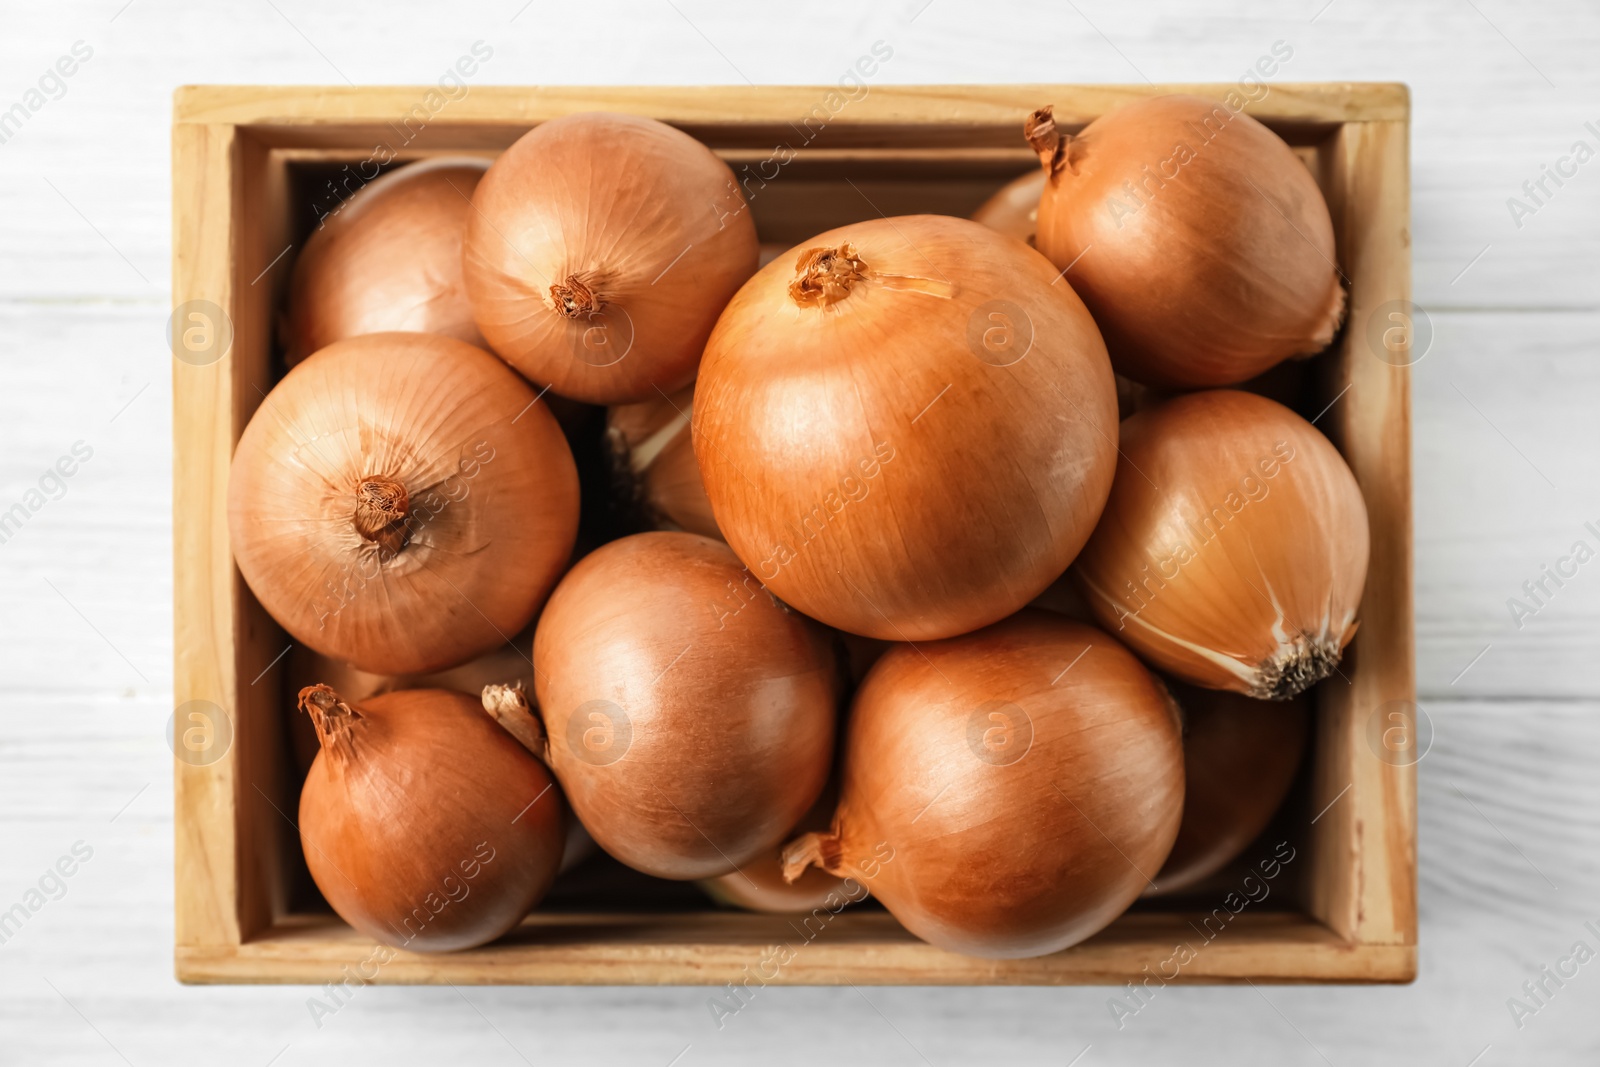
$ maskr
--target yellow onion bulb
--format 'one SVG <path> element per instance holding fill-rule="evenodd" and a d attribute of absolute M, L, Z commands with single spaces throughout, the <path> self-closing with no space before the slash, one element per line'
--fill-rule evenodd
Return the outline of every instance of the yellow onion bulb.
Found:
<path fill-rule="evenodd" d="M 1184 779 L 1177 713 L 1159 682 L 1128 650 L 1098 629 L 1031 609 L 971 635 L 917 645 L 897 644 L 876 663 L 855 698 L 846 730 L 840 801 L 831 830 L 800 836 L 785 849 L 786 876 L 797 877 L 811 864 L 858 881 L 914 935 L 946 950 L 992 958 L 1033 957 L 1065 949 L 1104 928 L 1139 896 L 1168 854 L 1180 824 Z"/>
<path fill-rule="evenodd" d="M 502 153 L 478 186 L 467 231 L 463 266 L 477 324 L 493 349 L 526 377 L 572 399 L 603 404 L 632 402 L 679 389 L 693 380 L 702 348 L 724 304 L 757 267 L 755 226 L 730 170 L 710 149 L 685 133 L 649 118 L 611 113 L 583 113 L 543 122 Z"/>
<path fill-rule="evenodd" d="M 1008 236 L 1014 237 L 1030 245 L 1036 245 L 1039 203 L 1046 181 L 1044 170 L 1036 169 L 1009 182 L 982 204 L 971 216 L 973 220 Z"/>
<path fill-rule="evenodd" d="M 1182 821 L 1172 849 L 1145 896 L 1165 895 L 1191 889 L 1225 867 L 1264 831 L 1284 801 L 1298 770 L 1309 733 L 1310 697 L 1302 695 L 1285 702 L 1264 702 L 1230 692 L 1173 685 L 1170 689 L 1182 712 L 1185 776 L 1185 795 Z"/>
<path fill-rule="evenodd" d="M 496 648 L 529 624 L 568 561 L 578 525 L 578 484 L 573 458 L 558 425 L 527 383 L 486 351 L 440 335 L 384 332 L 338 341 L 296 366 L 265 398 L 240 437 L 228 480 L 228 518 L 233 553 L 245 581 L 267 612 L 300 644 L 376 675 L 421 674 L 452 667 Z"/>
<path fill-rule="evenodd" d="M 563 803 L 546 767 L 486 714 L 477 698 L 445 690 L 404 690 L 350 703 L 325 684 L 301 691 L 300 707 L 313 718 L 322 747 L 303 786 L 299 810 L 299 830 L 310 874 L 334 910 L 356 929 L 382 943 L 419 952 L 449 951 L 482 945 L 515 927 L 544 894 L 555 877 L 564 846 Z"/>
<path fill-rule="evenodd" d="M 606 423 L 606 445 L 612 464 L 614 500 L 631 521 L 654 529 L 681 530 L 721 539 L 693 450 L 691 428 L 694 388 L 692 384 L 674 393 L 608 409 Z"/>
<path fill-rule="evenodd" d="M 1149 385 L 1198 389 L 1244 382 L 1289 357 L 1315 354 L 1331 343 L 1344 311 L 1330 211 L 1314 178 L 1283 140 L 1252 117 L 1218 102 L 1184 94 L 1136 100 L 1102 116 L 1074 136 L 1059 129 L 1048 106 L 1030 116 L 1024 134 L 1041 158 L 1047 179 L 1039 207 L 1037 245 L 1066 274 L 1100 325 L 1117 372 Z"/>
<path fill-rule="evenodd" d="M 1287 699 L 1332 673 L 1354 632 L 1370 554 L 1366 506 L 1354 476 L 1333 445 L 1305 419 L 1270 399 L 1239 391 L 1217 390 L 1180 396 L 1133 415 L 1122 426 L 1117 478 L 1101 521 L 1074 568 L 1097 619 L 1154 666 L 1196 686 L 1231 690 L 1261 699 Z"/>
<path fill-rule="evenodd" d="M 770 596 L 720 541 L 682 532 L 646 532 L 606 544 L 579 562 L 559 585 L 538 622 L 533 646 L 537 701 L 548 739 L 549 761 L 579 818 L 602 848 L 621 862 L 655 877 L 688 880 L 720 876 L 778 844 L 814 804 L 828 777 L 832 754 L 838 681 L 831 645 L 820 627 Z"/>
<path fill-rule="evenodd" d="M 361 188 L 335 213 L 320 222 L 296 260 L 287 307 L 287 359 L 290 367 L 334 341 L 357 335 L 393 331 L 437 333 L 480 346 L 485 344 L 475 324 L 462 275 L 462 250 L 472 195 L 489 162 L 476 158 L 448 157 L 413 163 L 387 173 Z"/>
<path fill-rule="evenodd" d="M 1103 341 L 1081 302 L 1041 255 L 972 221 L 940 216 L 913 216 L 858 223 L 822 234 L 765 267 L 731 300 L 707 346 L 694 398 L 694 448 L 718 526 L 737 554 L 778 597 L 834 628 L 886 640 L 933 640 L 977 629 L 1019 610 L 1060 575 L 1087 539 L 1106 497 L 1115 465 L 1116 395 Z"/>
<path fill-rule="evenodd" d="M 866 889 L 852 880 L 838 877 L 816 867 L 807 868 L 792 884 L 784 879 L 781 842 L 729 873 L 699 882 L 701 888 L 720 905 L 769 914 L 808 914 L 821 908 L 834 915 L 848 904 L 860 901 L 867 896 Z M 828 829 L 837 800 L 837 790 L 829 787 L 792 832 L 796 834 Z"/>

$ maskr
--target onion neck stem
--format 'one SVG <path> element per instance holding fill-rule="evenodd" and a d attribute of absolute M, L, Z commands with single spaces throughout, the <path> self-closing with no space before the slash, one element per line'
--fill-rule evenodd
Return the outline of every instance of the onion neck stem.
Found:
<path fill-rule="evenodd" d="M 560 282 L 551 285 L 549 291 L 554 310 L 565 317 L 575 319 L 592 317 L 605 307 L 606 302 L 595 289 L 595 280 L 593 276 L 574 272 Z"/>
<path fill-rule="evenodd" d="M 379 476 L 365 479 L 357 485 L 356 502 L 352 521 L 356 530 L 364 539 L 376 543 L 385 556 L 393 556 L 402 550 L 409 541 L 411 531 L 407 520 L 409 511 L 409 498 L 404 485 L 392 478 Z"/>
<path fill-rule="evenodd" d="M 355 757 L 354 737 L 357 725 L 364 717 L 341 699 L 333 688 L 322 683 L 301 689 L 298 699 L 300 709 L 311 716 L 322 750 L 338 762 L 347 762 Z"/>
<path fill-rule="evenodd" d="M 868 268 L 852 244 L 846 242 L 836 247 L 814 247 L 803 252 L 796 265 L 796 274 L 789 287 L 789 295 L 797 305 L 823 307 L 833 304 L 847 296 L 855 284 L 865 278 Z"/>

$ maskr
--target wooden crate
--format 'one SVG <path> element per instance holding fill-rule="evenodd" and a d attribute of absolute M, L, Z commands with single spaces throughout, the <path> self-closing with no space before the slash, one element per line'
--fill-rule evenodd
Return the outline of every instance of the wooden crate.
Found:
<path fill-rule="evenodd" d="M 493 155 L 541 120 L 596 108 L 642 113 L 686 129 L 731 161 L 773 176 L 750 200 L 764 241 L 793 243 L 846 221 L 925 210 L 966 214 L 1006 179 L 1037 165 L 1020 137 L 1024 115 L 1046 101 L 1070 130 L 1131 99 L 1183 90 L 1223 99 L 1235 86 L 1029 86 L 875 87 L 851 100 L 829 88 L 477 88 L 437 109 L 426 88 L 185 87 L 176 93 L 174 124 L 174 303 L 209 300 L 232 321 L 232 349 L 214 363 L 174 361 L 175 701 L 208 700 L 224 710 L 233 730 L 227 753 L 215 762 L 175 761 L 177 977 L 188 982 L 337 983 L 371 957 L 375 945 L 330 916 L 292 913 L 289 886 L 299 860 L 283 720 L 291 706 L 274 661 L 288 641 L 252 597 L 232 562 L 225 513 L 227 470 L 237 438 L 274 379 L 273 317 L 293 256 L 297 178 L 308 167 L 415 158 L 447 152 Z M 1079 947 L 1036 960 L 994 961 L 954 956 L 913 939 L 882 911 L 843 912 L 812 941 L 802 941 L 788 918 L 715 911 L 533 915 L 506 940 L 444 957 L 397 953 L 374 980 L 399 983 L 690 984 L 1117 984 L 1171 974 L 1178 945 L 1193 947 L 1175 981 L 1367 982 L 1412 980 L 1416 961 L 1415 766 L 1374 755 L 1370 728 L 1380 706 L 1413 699 L 1409 370 L 1374 356 L 1366 327 L 1378 308 L 1410 297 L 1408 90 L 1393 84 L 1277 85 L 1246 109 L 1293 144 L 1326 191 L 1350 293 L 1350 323 L 1337 350 L 1322 358 L 1319 389 L 1332 405 L 1319 422 L 1346 456 L 1366 497 L 1372 529 L 1371 565 L 1357 633 L 1339 679 L 1319 687 L 1297 909 L 1243 909 L 1213 941 L 1203 936 L 1205 912 L 1134 910 Z M 765 962 L 783 944 L 798 948 L 781 968 Z M 792 160 L 773 166 L 775 145 L 792 150 Z"/>

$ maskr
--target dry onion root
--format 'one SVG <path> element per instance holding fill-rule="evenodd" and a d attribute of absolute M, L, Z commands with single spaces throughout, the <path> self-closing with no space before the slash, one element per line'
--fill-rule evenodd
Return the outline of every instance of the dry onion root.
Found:
<path fill-rule="evenodd" d="M 1354 476 L 1332 444 L 1304 419 L 1273 401 L 1240 391 L 1218 390 L 1181 396 L 1134 415 L 1123 424 L 1117 478 L 1103 517 L 1074 567 L 1097 619 L 1155 666 L 1197 686 L 1235 691 L 1261 699 L 1287 699 L 1332 673 L 1354 632 L 1368 564 L 1369 536 L 1366 506 Z"/>
<path fill-rule="evenodd" d="M 562 580 L 539 621 L 533 646 L 538 703 L 549 740 L 550 763 L 581 820 L 602 848 L 623 863 L 657 877 L 688 880 L 719 876 L 779 843 L 816 801 L 829 774 L 839 682 L 828 635 L 809 620 L 774 600 L 721 542 L 683 532 L 649 532 L 612 542 L 587 556 Z"/>
<path fill-rule="evenodd" d="M 949 637 L 997 621 L 1022 607 L 1060 575 L 1090 534 L 1109 489 L 1115 461 L 1116 397 L 1105 348 L 1087 311 L 1042 255 L 971 221 L 938 216 L 915 216 L 853 224 L 824 234 L 765 267 L 728 304 L 705 350 L 693 411 L 695 451 L 719 528 L 742 560 L 780 598 L 834 628 L 889 641 Z"/>
<path fill-rule="evenodd" d="M 326 684 L 302 689 L 299 706 L 314 720 L 322 748 L 301 791 L 299 826 L 306 860 L 317 886 L 343 920 L 383 944 L 423 952 L 449 951 L 484 944 L 513 928 L 542 897 L 555 876 L 564 849 L 563 804 L 546 767 L 486 714 L 476 698 L 447 690 L 405 690 L 347 704 Z"/>
<path fill-rule="evenodd" d="M 239 569 L 264 609 L 300 644 L 374 674 L 422 674 L 454 666 L 492 650 L 529 624 L 568 560 L 576 533 L 579 489 L 571 452 L 554 420 L 525 381 L 483 350 L 436 334 L 370 334 L 334 343 L 294 368 L 264 400 L 239 439 L 228 483 L 229 532 Z"/>
<path fill-rule="evenodd" d="M 1047 177 L 1043 170 L 1034 170 L 1009 182 L 982 204 L 971 216 L 973 220 L 1008 236 L 1014 237 L 1036 247 L 1039 204 Z"/>
<path fill-rule="evenodd" d="M 673 394 L 610 408 L 607 413 L 606 443 L 612 466 L 614 499 L 631 521 L 651 528 L 684 531 L 721 539 L 693 450 L 691 428 L 694 388 L 692 384 Z"/>
<path fill-rule="evenodd" d="M 757 269 L 757 240 L 753 221 L 729 168 L 708 148 L 680 130 L 641 116 L 587 112 L 544 122 L 507 149 L 485 175 L 473 199 L 464 255 L 465 274 L 477 324 L 495 351 L 527 377 L 571 399 L 604 404 L 632 402 L 675 390 L 691 382 L 706 339 L 729 296 Z"/>
<path fill-rule="evenodd" d="M 1125 648 L 1097 629 L 1041 612 L 1025 611 L 975 634 L 916 646 L 897 644 L 874 666 L 856 697 L 847 729 L 839 806 L 830 831 L 802 835 L 785 849 L 785 877 L 797 877 L 810 865 L 859 880 L 911 933 L 944 949 L 985 957 L 1012 958 L 1045 955 L 1081 941 L 1115 919 L 1142 892 L 1167 855 L 1180 825 L 1184 761 L 1176 711 L 1159 683 Z"/>
<path fill-rule="evenodd" d="M 295 264 L 288 303 L 286 349 L 290 367 L 337 339 L 392 330 L 437 333 L 480 346 L 485 344 L 474 322 L 462 275 L 462 248 L 473 192 L 489 164 L 482 159 L 449 157 L 414 163 L 388 173 L 360 189 L 351 200 L 311 235 Z"/>
<path fill-rule="evenodd" d="M 1145 896 L 1167 895 L 1192 888 L 1226 866 L 1262 833 L 1282 804 L 1297 771 L 1309 732 L 1310 700 L 1304 695 L 1283 703 L 1258 701 L 1235 693 L 1174 685 L 1171 690 L 1183 714 L 1185 793 L 1182 823 L 1170 854 Z"/>
<path fill-rule="evenodd" d="M 1024 127 L 1028 142 L 1039 153 L 1048 179 L 1039 207 L 1037 247 L 1066 273 L 1100 325 L 1117 372 L 1149 385 L 1190 388 L 1236 384 L 1258 375 L 1285 358 L 1315 354 L 1331 343 L 1345 309 L 1329 210 L 1312 175 L 1278 136 L 1251 117 L 1216 102 L 1175 94 L 1133 102 L 1101 117 L 1075 136 L 1058 129 L 1049 106 L 1035 112 Z"/>

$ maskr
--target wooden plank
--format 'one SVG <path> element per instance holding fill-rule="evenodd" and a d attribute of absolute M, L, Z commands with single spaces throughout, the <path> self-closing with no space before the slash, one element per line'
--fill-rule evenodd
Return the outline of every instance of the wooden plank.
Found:
<path fill-rule="evenodd" d="M 1379 358 L 1369 345 L 1367 324 L 1410 299 L 1409 216 L 1409 130 L 1405 121 L 1348 125 L 1333 136 L 1324 157 L 1325 179 L 1334 211 L 1339 261 L 1349 281 L 1348 321 L 1326 395 L 1332 404 L 1320 422 L 1350 463 L 1367 505 L 1371 535 L 1371 556 L 1357 633 L 1333 682 L 1319 688 L 1312 808 L 1318 812 L 1309 885 L 1311 912 L 1341 935 L 1360 943 L 1412 945 L 1416 939 L 1415 766 L 1382 760 L 1369 742 L 1372 718 L 1415 700 L 1411 583 L 1410 371 L 1403 363 Z"/>
<path fill-rule="evenodd" d="M 1377 982 L 1409 981 L 1415 974 L 1415 950 L 1408 946 L 1363 946 L 1346 943 L 1319 924 L 1289 913 L 1252 913 L 1247 908 L 1225 923 L 1213 917 L 1209 942 L 1201 925 L 1207 913 L 1126 915 L 1093 939 L 1065 952 L 1032 960 L 987 960 L 947 953 L 912 938 L 886 912 L 845 912 L 802 930 L 799 919 L 721 912 L 644 915 L 533 915 L 509 937 L 480 949 L 436 955 L 386 951 L 331 917 L 293 921 L 241 946 L 185 947 L 177 953 L 179 978 L 193 982 L 321 983 L 340 980 L 342 968 L 358 969 L 378 984 L 527 984 L 632 985 L 636 984 L 907 985 L 1029 985 L 1118 984 L 1139 977 L 1146 966 L 1180 983 L 1262 981 Z M 1178 946 L 1189 947 L 1188 962 L 1179 963 Z"/>
<path fill-rule="evenodd" d="M 651 86 L 601 87 L 551 86 L 478 86 L 436 110 L 450 126 L 501 128 L 527 126 L 545 119 L 588 110 L 637 111 L 680 126 L 765 128 L 785 125 L 823 105 L 830 93 L 845 99 L 838 86 Z M 1013 144 L 1023 116 L 1042 103 L 1056 101 L 1058 123 L 1080 125 L 1121 104 L 1161 93 L 1188 92 L 1220 98 L 1238 89 L 1229 83 L 1171 83 L 1163 85 L 879 85 L 844 104 L 829 102 L 830 124 L 911 126 L 930 131 L 991 127 L 1008 131 L 1007 146 Z M 388 127 L 438 91 L 434 86 L 290 86 L 194 85 L 179 87 L 174 96 L 175 122 L 273 127 Z M 1409 91 L 1403 84 L 1382 82 L 1282 83 L 1246 109 L 1258 118 L 1302 125 L 1404 120 L 1409 115 Z"/>

